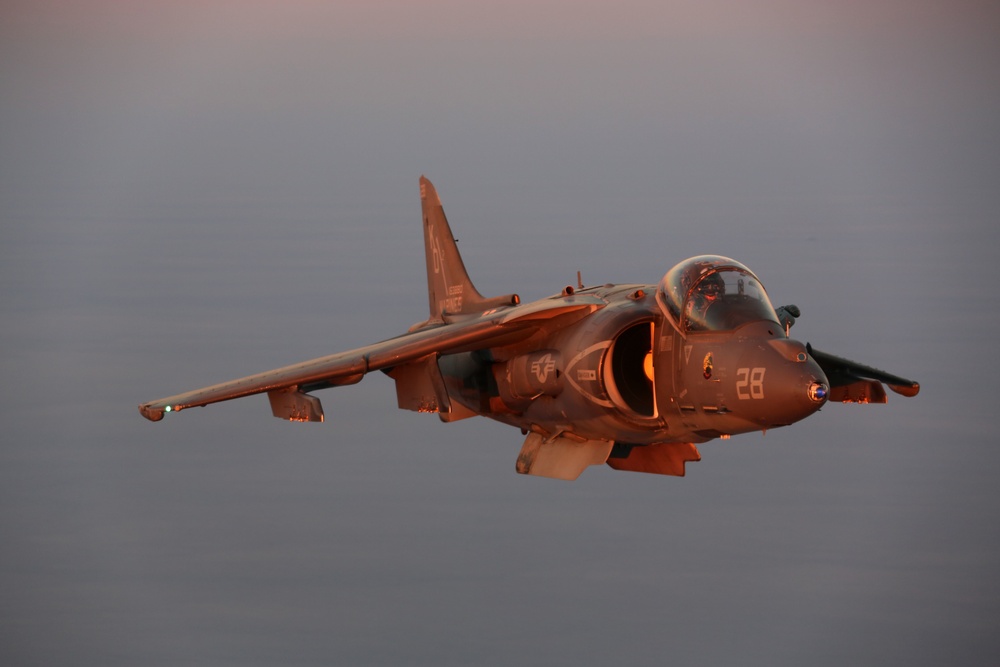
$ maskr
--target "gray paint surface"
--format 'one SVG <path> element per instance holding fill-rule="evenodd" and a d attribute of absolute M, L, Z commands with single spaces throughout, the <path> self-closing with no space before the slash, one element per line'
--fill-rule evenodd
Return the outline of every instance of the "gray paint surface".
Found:
<path fill-rule="evenodd" d="M 994 664 L 1000 645 L 998 468 L 992 394 L 1000 304 L 991 269 L 997 243 L 999 149 L 998 12 L 986 3 L 883 3 L 843 9 L 788 3 L 568 5 L 345 4 L 63 4 L 8 3 L 0 27 L 0 395 L 0 662 L 7 664 L 662 664 Z M 471 275 L 481 290 L 537 298 L 576 282 L 655 282 L 678 260 L 708 251 L 737 258 L 759 274 L 775 302 L 800 305 L 799 339 L 921 380 L 921 396 L 868 407 L 832 405 L 795 427 L 706 445 L 684 479 L 595 471 L 570 484 L 517 476 L 512 467 L 521 437 L 484 419 L 454 423 L 396 410 L 392 381 L 374 376 L 353 387 L 324 391 L 325 425 L 289 424 L 272 418 L 265 397 L 224 404 L 152 427 L 134 412 L 139 400 L 361 345 L 401 330 L 426 313 L 416 178 L 422 172 L 437 183 Z"/>

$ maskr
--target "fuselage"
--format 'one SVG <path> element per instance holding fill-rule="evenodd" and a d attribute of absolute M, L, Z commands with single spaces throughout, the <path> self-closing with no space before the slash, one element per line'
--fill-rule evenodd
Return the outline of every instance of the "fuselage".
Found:
<path fill-rule="evenodd" d="M 604 306 L 549 331 L 544 337 L 531 338 L 509 346 L 443 357 L 439 362 L 450 396 L 471 411 L 542 435 L 570 434 L 592 440 L 616 433 L 616 442 L 641 445 L 674 442 L 702 442 L 714 438 L 787 425 L 806 417 L 821 407 L 825 377 L 818 365 L 807 356 L 804 344 L 789 339 L 777 321 L 753 320 L 726 331 L 681 331 L 657 303 L 655 285 L 628 284 L 568 290 L 549 299 L 598 298 Z"/>

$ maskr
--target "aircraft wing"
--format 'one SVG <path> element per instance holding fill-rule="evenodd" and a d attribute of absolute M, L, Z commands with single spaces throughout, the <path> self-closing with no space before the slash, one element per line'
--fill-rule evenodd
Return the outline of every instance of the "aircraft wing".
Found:
<path fill-rule="evenodd" d="M 887 372 L 818 350 L 807 344 L 807 351 L 823 370 L 829 380 L 831 389 L 829 401 L 869 403 L 869 402 L 886 403 L 886 398 L 883 383 L 896 393 L 908 397 L 916 396 L 920 388 L 919 383 Z"/>
<path fill-rule="evenodd" d="M 525 339 L 546 323 L 554 328 L 560 326 L 563 318 L 575 320 L 605 306 L 603 300 L 588 294 L 551 299 L 516 307 L 498 308 L 478 315 L 417 329 L 394 338 L 360 348 L 319 358 L 140 404 L 139 412 L 150 421 L 159 421 L 167 413 L 260 393 L 268 393 L 274 416 L 297 421 L 323 421 L 323 413 L 318 399 L 305 393 L 317 389 L 358 383 L 366 373 L 377 370 L 388 370 L 415 362 L 431 355 L 451 354 L 506 345 Z"/>

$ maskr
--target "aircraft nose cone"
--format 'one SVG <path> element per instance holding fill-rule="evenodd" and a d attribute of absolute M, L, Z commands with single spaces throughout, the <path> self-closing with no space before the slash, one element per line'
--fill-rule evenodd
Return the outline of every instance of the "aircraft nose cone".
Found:
<path fill-rule="evenodd" d="M 810 358 L 803 362 L 789 362 L 784 360 L 778 367 L 778 381 L 780 385 L 778 392 L 779 404 L 773 407 L 775 425 L 784 425 L 793 423 L 811 415 L 825 405 L 829 392 L 829 382 L 822 370 L 815 361 Z"/>
<path fill-rule="evenodd" d="M 824 405 L 829 395 L 829 382 L 819 365 L 810 357 L 802 359 L 797 355 L 779 354 L 765 360 L 757 359 L 762 365 L 756 368 L 751 367 L 747 374 L 748 385 L 739 397 L 749 396 L 751 400 L 740 401 L 747 417 L 768 429 L 791 424 L 810 416 Z"/>

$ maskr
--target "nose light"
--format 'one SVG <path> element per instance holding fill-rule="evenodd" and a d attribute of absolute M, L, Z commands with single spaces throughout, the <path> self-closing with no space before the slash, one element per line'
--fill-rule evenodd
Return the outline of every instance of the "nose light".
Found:
<path fill-rule="evenodd" d="M 812 382 L 808 389 L 808 394 L 810 399 L 815 402 L 822 402 L 828 397 L 828 388 L 825 384 L 818 382 Z"/>

